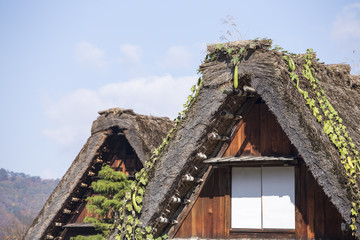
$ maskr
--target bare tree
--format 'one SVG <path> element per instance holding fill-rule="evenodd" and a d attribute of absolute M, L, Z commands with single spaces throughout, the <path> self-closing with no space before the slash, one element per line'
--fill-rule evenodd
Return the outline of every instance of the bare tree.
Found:
<path fill-rule="evenodd" d="M 0 239 L 7 240 L 17 240 L 21 239 L 27 229 L 30 225 L 32 220 L 27 217 L 20 217 L 20 219 L 16 218 L 13 214 L 11 214 L 6 225 L 0 227 Z"/>

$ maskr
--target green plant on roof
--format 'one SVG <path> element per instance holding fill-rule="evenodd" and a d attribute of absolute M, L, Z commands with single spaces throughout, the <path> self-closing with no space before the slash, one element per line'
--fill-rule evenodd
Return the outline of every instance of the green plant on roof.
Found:
<path fill-rule="evenodd" d="M 303 96 L 317 121 L 322 124 L 324 133 L 327 134 L 330 140 L 339 151 L 339 156 L 345 170 L 345 172 L 348 177 L 348 187 L 354 197 L 351 210 L 351 222 L 350 227 L 354 235 L 356 228 L 356 222 L 358 218 L 358 214 L 360 207 L 360 193 L 358 183 L 358 177 L 360 173 L 360 160 L 358 155 L 359 153 L 356 149 L 347 129 L 338 113 L 326 97 L 325 91 L 319 83 L 319 81 L 315 76 L 315 70 L 312 66 L 313 56 L 313 50 L 308 48 L 307 53 L 304 57 L 305 63 L 302 70 L 302 75 L 309 81 L 311 92 L 310 97 L 308 92 L 302 90 L 299 86 L 299 76 L 294 72 L 296 67 L 292 58 L 288 55 L 284 55 L 283 58 L 287 61 L 290 78 L 294 83 L 296 88 Z"/>
<path fill-rule="evenodd" d="M 72 240 L 103 240 L 105 239 L 103 235 L 102 234 L 98 234 L 96 235 L 84 236 L 80 235 L 73 237 L 69 238 Z"/>
<path fill-rule="evenodd" d="M 154 150 L 153 154 L 149 159 L 145 161 L 145 166 L 139 172 L 135 174 L 135 180 L 131 182 L 130 186 L 123 199 L 123 205 L 126 209 L 119 212 L 119 223 L 117 227 L 121 232 L 116 237 L 116 239 L 155 239 L 152 227 L 143 225 L 140 220 L 140 214 L 141 214 L 143 198 L 145 193 L 145 189 L 149 180 L 149 174 L 153 169 L 162 152 L 167 146 L 171 138 L 173 138 L 175 134 L 175 130 L 182 120 L 186 118 L 189 109 L 197 98 L 202 85 L 202 78 L 199 76 L 197 83 L 191 87 L 191 92 L 187 99 L 186 103 L 183 105 L 184 109 L 180 112 L 175 120 L 175 127 L 170 130 L 159 147 Z M 165 234 L 156 238 L 156 240 L 167 239 L 167 235 Z"/>
<path fill-rule="evenodd" d="M 91 187 L 92 185 L 93 190 L 96 195 L 87 198 L 87 210 L 95 215 L 96 217 L 87 216 L 84 221 L 89 223 L 93 223 L 96 229 L 102 233 L 102 236 L 106 236 L 110 230 L 114 227 L 114 220 L 118 217 L 119 213 L 125 211 L 124 201 L 123 200 L 130 188 L 132 181 L 128 180 L 127 176 L 123 173 L 118 171 L 113 170 L 109 165 L 104 165 L 98 174 L 100 179 L 98 181 L 92 182 Z"/>

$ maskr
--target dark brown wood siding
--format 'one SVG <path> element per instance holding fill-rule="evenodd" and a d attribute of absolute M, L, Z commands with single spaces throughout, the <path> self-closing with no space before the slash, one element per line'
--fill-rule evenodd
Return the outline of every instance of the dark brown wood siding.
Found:
<path fill-rule="evenodd" d="M 185 219 L 177 233 L 177 237 L 188 238 L 194 236 L 205 238 L 217 238 L 228 237 L 229 231 L 229 204 L 228 204 L 230 193 L 230 168 L 218 168 L 213 171 L 202 191 L 199 197 L 196 201 L 192 209 Z"/>
<path fill-rule="evenodd" d="M 140 171 L 142 167 L 142 165 L 140 161 L 135 154 L 135 153 L 131 147 L 125 139 L 126 143 L 125 141 L 120 147 L 119 145 L 119 152 L 112 157 L 108 163 L 109 163 L 114 170 L 123 172 L 124 173 L 129 176 L 134 176 L 136 172 Z M 79 210 L 79 214 L 70 222 L 83 222 L 86 216 L 96 217 L 93 213 L 89 212 L 86 207 L 86 202 L 84 202 L 81 206 Z M 91 194 L 92 196 L 95 194 Z"/>
<path fill-rule="evenodd" d="M 122 172 L 131 177 L 138 171 L 142 169 L 142 164 L 131 146 L 127 140 L 124 136 L 120 136 L 111 144 L 115 145 L 110 149 L 114 149 L 105 157 L 104 155 L 104 163 L 109 164 L 114 170 Z M 68 223 L 83 223 L 86 216 L 96 217 L 96 215 L 90 212 L 86 208 L 86 198 L 89 196 L 94 196 L 93 191 L 90 189 L 84 192 L 82 196 L 76 196 L 81 199 L 81 204 L 77 208 L 74 214 Z M 89 180 L 86 184 L 90 186 L 92 182 L 98 179 L 95 175 L 93 178 Z M 63 234 L 63 237 L 67 237 L 66 229 Z M 73 231 L 77 231 L 74 227 Z"/>
<path fill-rule="evenodd" d="M 302 160 L 295 168 L 295 186 L 296 224 L 295 231 L 277 232 L 245 232 L 231 231 L 230 224 L 231 167 L 229 166 L 214 169 L 201 192 L 193 207 L 180 226 L 174 237 L 181 238 L 197 237 L 206 238 L 285 238 L 308 239 L 349 239 L 341 232 L 341 225 L 342 219 L 339 213 L 331 203 L 313 177 Z M 258 156 L 281 155 L 296 155 L 296 151 L 283 131 L 272 113 L 270 112 L 265 104 L 255 104 L 251 111 L 238 124 L 238 129 L 223 156 L 232 156 L 253 155 Z"/>

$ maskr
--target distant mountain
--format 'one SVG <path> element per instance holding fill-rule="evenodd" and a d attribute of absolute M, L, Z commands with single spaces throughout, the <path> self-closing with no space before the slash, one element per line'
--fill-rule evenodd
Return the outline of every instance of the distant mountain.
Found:
<path fill-rule="evenodd" d="M 20 237 L 32 222 L 53 190 L 57 185 L 59 179 L 44 180 L 39 177 L 30 176 L 23 173 L 15 173 L 1 168 L 0 171 L 0 239 L 8 240 L 19 239 Z"/>

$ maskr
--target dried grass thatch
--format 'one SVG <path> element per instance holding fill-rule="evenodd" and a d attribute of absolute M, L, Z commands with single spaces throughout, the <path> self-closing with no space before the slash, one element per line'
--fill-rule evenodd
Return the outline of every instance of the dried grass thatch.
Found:
<path fill-rule="evenodd" d="M 233 65 L 226 56 L 219 56 L 216 60 L 203 63 L 200 67 L 203 74 L 203 86 L 196 100 L 189 110 L 186 118 L 178 127 L 175 135 L 165 150 L 161 155 L 147 187 L 141 219 L 144 224 L 153 226 L 158 234 L 168 231 L 172 225 L 156 221 L 160 216 L 175 220 L 185 206 L 171 204 L 171 197 L 175 195 L 181 198 L 189 198 L 198 187 L 198 183 L 183 183 L 182 176 L 188 172 L 194 176 L 200 178 L 206 173 L 207 167 L 196 154 L 202 153 L 210 157 L 217 156 L 223 143 L 215 143 L 207 138 L 208 133 L 215 131 L 221 135 L 229 135 L 232 127 L 236 124 L 236 120 L 224 119 L 221 113 L 225 110 L 233 114 L 245 114 L 254 98 L 247 96 L 255 94 L 242 91 L 244 85 L 256 90 L 255 98 L 260 97 L 276 117 L 282 128 L 302 158 L 321 187 L 347 223 L 351 223 L 350 217 L 351 203 L 355 198 L 347 187 L 347 178 L 344 168 L 340 162 L 339 153 L 312 114 L 304 99 L 290 80 L 287 62 L 283 58 L 283 53 L 268 49 L 269 41 L 241 41 L 225 44 L 225 48 L 230 47 L 237 48 L 246 47 L 247 54 L 238 66 L 240 91 L 233 93 Z M 316 61 L 313 66 L 321 85 L 326 92 L 329 100 L 338 112 L 349 132 L 356 146 L 360 147 L 360 131 L 357 121 L 360 117 L 359 105 L 360 101 L 359 76 L 352 76 L 348 65 L 325 65 Z M 302 56 L 294 57 L 297 69 L 302 70 L 303 60 Z M 300 77 L 300 84 L 304 90 L 310 87 L 306 79 Z M 216 51 L 216 45 L 210 45 L 208 49 L 209 53 Z M 360 229 L 359 221 L 356 229 Z M 356 231 L 358 238 L 360 233 Z"/>

